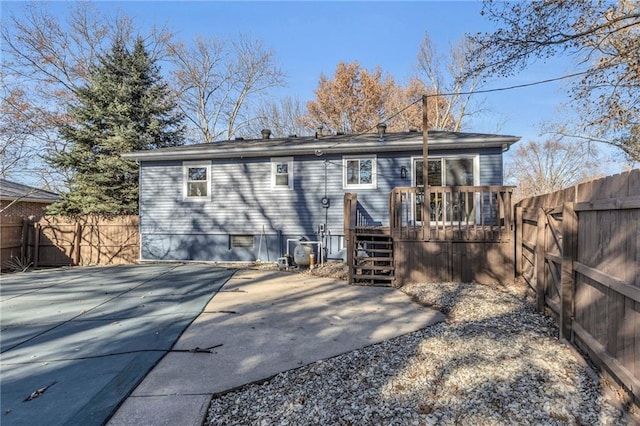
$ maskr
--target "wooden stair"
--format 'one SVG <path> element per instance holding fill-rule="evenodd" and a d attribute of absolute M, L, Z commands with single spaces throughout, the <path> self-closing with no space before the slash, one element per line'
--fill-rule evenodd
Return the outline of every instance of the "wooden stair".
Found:
<path fill-rule="evenodd" d="M 381 228 L 368 229 L 368 228 L 355 229 L 355 238 L 353 258 L 353 263 L 350 267 L 352 280 L 351 284 L 360 285 L 383 286 L 392 286 L 394 278 L 393 240 L 389 234 L 388 230 Z"/>

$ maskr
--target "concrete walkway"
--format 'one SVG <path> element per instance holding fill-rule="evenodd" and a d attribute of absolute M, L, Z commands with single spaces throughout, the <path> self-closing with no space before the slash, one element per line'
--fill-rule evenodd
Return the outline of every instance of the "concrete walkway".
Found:
<path fill-rule="evenodd" d="M 400 291 L 390 288 L 347 286 L 345 282 L 299 274 L 260 270 L 243 270 L 237 272 L 210 301 L 205 309 L 180 337 L 174 347 L 146 377 L 110 420 L 108 425 L 201 425 L 206 417 L 208 405 L 213 395 L 322 359 L 331 357 L 426 327 L 442 320 L 443 314 L 417 304 Z M 187 351 L 194 348 L 201 348 L 193 353 Z"/>

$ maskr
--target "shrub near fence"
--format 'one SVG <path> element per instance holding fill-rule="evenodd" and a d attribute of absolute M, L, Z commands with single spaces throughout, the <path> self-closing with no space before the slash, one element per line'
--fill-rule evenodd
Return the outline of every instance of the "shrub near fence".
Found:
<path fill-rule="evenodd" d="M 30 259 L 35 267 L 77 265 L 133 264 L 139 259 L 139 241 L 138 216 L 121 216 L 107 219 L 93 216 L 87 216 L 78 218 L 46 216 L 36 222 L 28 222 L 24 228 L 26 234 L 23 238 L 22 254 Z"/>
<path fill-rule="evenodd" d="M 591 359 L 625 388 L 634 400 L 636 405 L 640 405 L 640 169 L 630 172 L 588 182 L 554 193 L 523 200 L 516 205 L 516 270 L 537 293 L 538 309 L 549 311 L 558 323 L 562 336 L 588 353 Z"/>

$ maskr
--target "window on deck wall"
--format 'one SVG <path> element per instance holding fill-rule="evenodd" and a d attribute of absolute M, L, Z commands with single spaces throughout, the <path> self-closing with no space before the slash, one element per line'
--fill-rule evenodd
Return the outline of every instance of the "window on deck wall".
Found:
<path fill-rule="evenodd" d="M 271 185 L 272 189 L 293 189 L 293 157 L 287 157 L 283 158 L 271 158 Z"/>
<path fill-rule="evenodd" d="M 343 185 L 344 189 L 375 189 L 377 184 L 376 175 L 377 173 L 376 156 L 362 156 L 360 157 L 343 157 Z"/>
<path fill-rule="evenodd" d="M 192 200 L 207 200 L 210 198 L 210 194 L 209 190 L 211 181 L 210 171 L 211 172 L 209 163 L 183 163 L 184 196 L 185 199 Z"/>

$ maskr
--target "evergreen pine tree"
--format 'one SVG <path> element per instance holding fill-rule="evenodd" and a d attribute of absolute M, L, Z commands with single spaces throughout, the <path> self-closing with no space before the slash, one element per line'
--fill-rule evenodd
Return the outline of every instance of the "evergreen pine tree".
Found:
<path fill-rule="evenodd" d="M 138 213 L 138 167 L 135 161 L 122 158 L 121 154 L 134 151 L 180 145 L 184 143 L 182 117 L 177 111 L 177 105 L 160 75 L 159 68 L 149 56 L 141 39 L 137 39 L 132 53 L 122 39 L 115 41 L 110 52 L 100 58 L 98 65 L 92 70 L 90 83 L 78 91 L 76 104 L 68 107 L 74 122 L 62 128 L 60 136 L 71 144 L 68 151 L 47 158 L 51 164 L 72 171 L 73 180 L 69 185 L 69 192 L 61 195 L 61 200 L 49 207 L 49 213 L 70 215 L 93 214 L 107 216 Z"/>

